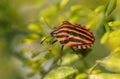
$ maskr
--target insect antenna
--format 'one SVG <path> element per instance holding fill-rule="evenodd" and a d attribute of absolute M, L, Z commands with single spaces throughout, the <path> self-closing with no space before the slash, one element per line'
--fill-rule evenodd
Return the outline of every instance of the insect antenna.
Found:
<path fill-rule="evenodd" d="M 50 26 L 46 20 L 47 19 L 43 18 L 44 23 L 48 26 L 47 27 L 51 29 L 52 31 L 52 27 L 50 27 Z"/>
<path fill-rule="evenodd" d="M 46 37 L 44 39 L 43 37 L 43 41 L 42 39 L 40 43 L 41 44 L 50 37 Z"/>
<path fill-rule="evenodd" d="M 42 16 L 42 20 L 50 30 L 54 29 L 51 27 L 50 26 L 46 19 L 43 17 Z M 42 40 L 41 40 L 40 44 L 41 44 L 49 38 L 51 36 L 47 36 Z M 49 43 L 51 44 L 53 44 L 58 41 L 53 41 L 51 42 Z M 51 38 L 51 40 L 52 40 L 52 39 Z"/>

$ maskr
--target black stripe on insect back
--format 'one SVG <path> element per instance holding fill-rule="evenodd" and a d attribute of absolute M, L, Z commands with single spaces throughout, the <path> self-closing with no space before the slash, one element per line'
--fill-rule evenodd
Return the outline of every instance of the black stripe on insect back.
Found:
<path fill-rule="evenodd" d="M 84 41 L 77 39 L 73 38 L 69 38 L 69 41 L 76 42 L 86 43 Z"/>
<path fill-rule="evenodd" d="M 80 29 L 77 29 L 77 28 L 73 26 L 74 27 L 68 26 L 63 26 L 65 27 L 61 27 L 55 30 L 54 32 L 56 32 L 62 29 L 66 28 L 77 31 L 86 35 L 92 38 L 93 38 L 93 35 L 91 34 L 89 34 L 86 32 L 85 31 L 89 31 L 88 30 L 78 27 Z M 84 30 L 84 31 L 83 31 L 83 30 Z"/>
<path fill-rule="evenodd" d="M 85 42 L 81 40 L 73 38 L 68 38 L 70 39 L 60 41 L 61 44 L 65 44 L 69 42 L 77 42 L 85 44 Z"/>
<path fill-rule="evenodd" d="M 67 38 L 69 36 L 67 35 L 57 35 L 56 38 Z"/>
<path fill-rule="evenodd" d="M 78 37 L 84 40 L 91 41 L 89 42 L 94 41 L 82 35 L 71 31 L 65 30 L 61 30 L 59 31 L 55 34 L 66 33 L 70 35 L 74 35 L 72 36 Z"/>
<path fill-rule="evenodd" d="M 64 40 L 59 42 L 62 44 L 65 44 L 69 42 L 69 40 Z"/>

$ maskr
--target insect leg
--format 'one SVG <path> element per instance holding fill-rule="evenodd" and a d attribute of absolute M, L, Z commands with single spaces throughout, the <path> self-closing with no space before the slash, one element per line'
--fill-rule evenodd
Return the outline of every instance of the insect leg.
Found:
<path fill-rule="evenodd" d="M 80 56 L 79 52 L 77 52 L 72 46 L 71 48 L 73 51 L 74 52 L 81 58 L 81 54 Z"/>
<path fill-rule="evenodd" d="M 60 50 L 60 55 L 59 60 L 60 58 L 60 65 L 62 61 L 62 55 L 64 46 L 63 44 Z"/>
<path fill-rule="evenodd" d="M 55 40 L 50 43 L 53 44 L 57 42 L 57 40 Z"/>
<path fill-rule="evenodd" d="M 73 51 L 74 52 L 77 54 L 79 53 L 72 47 L 71 48 Z"/>

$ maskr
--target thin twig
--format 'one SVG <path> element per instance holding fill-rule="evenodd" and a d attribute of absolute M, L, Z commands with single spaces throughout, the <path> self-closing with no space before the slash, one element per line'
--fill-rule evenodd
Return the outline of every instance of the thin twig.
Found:
<path fill-rule="evenodd" d="M 88 75 L 91 74 L 92 70 L 94 70 L 100 63 L 100 61 L 97 61 L 87 72 Z"/>
<path fill-rule="evenodd" d="M 96 62 L 87 72 L 88 75 L 90 75 L 92 71 L 93 70 L 100 64 L 102 64 L 100 63 L 108 57 L 104 57 L 104 58 L 98 61 L 96 61 Z"/>

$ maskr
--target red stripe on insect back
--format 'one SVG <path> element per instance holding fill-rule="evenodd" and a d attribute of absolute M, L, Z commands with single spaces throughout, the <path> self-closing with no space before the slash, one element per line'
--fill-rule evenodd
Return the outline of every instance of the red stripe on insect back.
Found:
<path fill-rule="evenodd" d="M 76 33 L 84 36 L 92 40 L 93 40 L 95 39 L 81 32 L 71 29 L 67 28 L 62 28 L 64 29 L 58 29 L 60 30 L 56 32 L 59 32 L 63 30 L 66 30 L 71 32 L 75 32 Z"/>
<path fill-rule="evenodd" d="M 59 27 L 69 26 L 76 27 L 80 27 L 78 28 L 86 30 L 87 33 L 88 31 L 92 33 L 91 31 L 84 26 L 80 24 L 73 24 L 67 21 L 63 21 L 65 22 L 60 23 Z"/>
<path fill-rule="evenodd" d="M 83 39 L 84 38 L 77 37 L 73 35 L 71 35 L 67 33 L 63 33 L 65 32 L 61 33 L 60 33 L 54 36 L 54 38 L 55 36 L 58 41 L 65 40 L 69 40 L 69 38 L 75 38 L 75 39 L 83 41 L 85 43 L 91 43 L 91 41 Z M 60 37 L 58 36 L 63 36 L 61 35 L 66 35 L 66 37 Z"/>
<path fill-rule="evenodd" d="M 84 28 L 84 27 L 73 26 L 69 25 L 63 25 L 63 27 L 59 27 L 53 30 L 53 32 L 56 32 L 60 30 L 60 29 L 64 29 L 67 28 L 75 30 L 83 33 L 91 37 L 93 37 L 93 33 L 89 31 L 89 30 Z"/>

